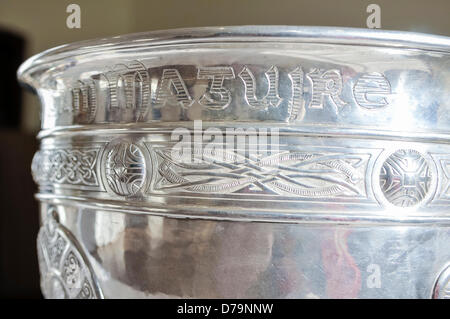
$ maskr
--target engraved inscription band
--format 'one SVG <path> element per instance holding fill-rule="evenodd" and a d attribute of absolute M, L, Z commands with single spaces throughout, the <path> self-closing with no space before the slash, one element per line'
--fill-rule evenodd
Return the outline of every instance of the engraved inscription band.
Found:
<path fill-rule="evenodd" d="M 43 130 L 82 125 L 89 127 L 98 124 L 126 124 L 155 125 L 167 123 L 188 123 L 194 120 L 240 123 L 276 123 L 298 128 L 312 126 L 352 128 L 365 130 L 369 128 L 401 133 L 449 133 L 450 114 L 445 79 L 449 77 L 450 70 L 439 66 L 448 61 L 448 39 L 430 36 L 420 45 L 412 43 L 398 44 L 394 32 L 368 33 L 363 45 L 337 37 L 325 38 L 320 28 L 291 29 L 291 36 L 277 37 L 277 32 L 250 37 L 239 28 L 229 28 L 228 37 L 219 36 L 210 30 L 193 30 L 186 40 L 178 34 L 163 34 L 171 40 L 164 41 L 158 40 L 138 41 L 140 50 L 133 54 L 110 55 L 101 53 L 104 49 L 94 41 L 89 49 L 75 44 L 56 50 L 51 50 L 40 55 L 38 64 L 31 60 L 19 69 L 19 78 L 33 86 L 32 76 L 51 69 L 47 79 L 39 88 L 41 97 L 48 102 L 43 111 Z M 58 64 L 68 53 L 81 55 L 84 61 L 67 65 Z M 380 45 L 379 37 L 385 37 L 384 46 L 392 43 L 388 55 L 383 45 L 371 46 L 372 42 Z M 360 36 L 355 30 L 344 30 L 350 40 Z M 110 44 L 109 50 L 127 45 L 127 41 Z M 422 90 L 431 85 L 436 95 Z M 169 46 L 179 46 L 179 50 L 171 51 Z M 330 43 L 343 42 L 333 46 L 326 44 L 327 39 Z M 410 47 L 423 49 L 411 51 Z M 442 44 L 438 48 L 435 42 Z"/>

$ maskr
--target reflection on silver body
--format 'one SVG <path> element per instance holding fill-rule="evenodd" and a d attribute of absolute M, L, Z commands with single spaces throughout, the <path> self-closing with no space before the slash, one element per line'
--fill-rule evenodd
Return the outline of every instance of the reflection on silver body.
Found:
<path fill-rule="evenodd" d="M 450 230 L 450 38 L 410 33 L 312 27 L 265 27 L 259 26 L 192 29 L 146 33 L 85 42 L 54 48 L 26 61 L 19 71 L 19 79 L 34 89 L 43 103 L 41 145 L 32 162 L 33 177 L 38 184 L 42 223 L 38 244 L 43 291 L 46 297 L 91 298 L 219 297 L 242 298 L 449 298 Z M 189 155 L 195 161 L 187 164 L 173 151 L 180 127 L 199 143 Z M 217 137 L 228 130 L 235 147 L 226 149 L 227 142 Z M 258 148 L 258 153 L 241 152 L 243 141 Z"/>

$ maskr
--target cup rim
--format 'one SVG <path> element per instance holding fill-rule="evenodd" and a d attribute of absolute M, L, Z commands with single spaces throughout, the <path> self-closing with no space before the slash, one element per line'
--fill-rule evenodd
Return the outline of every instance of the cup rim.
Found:
<path fill-rule="evenodd" d="M 168 45 L 173 45 L 233 42 L 261 42 L 296 43 L 322 43 L 342 45 L 351 45 L 416 49 L 450 53 L 450 37 L 405 31 L 399 31 L 342 27 L 309 26 L 249 25 L 247 26 L 228 26 L 206 27 L 183 28 L 134 33 L 116 36 L 87 40 L 66 44 L 46 50 L 27 59 L 20 67 L 17 72 L 17 76 L 20 82 L 30 85 L 31 75 L 38 69 L 45 71 L 55 61 L 71 57 L 118 50 L 123 48 L 142 49 Z"/>

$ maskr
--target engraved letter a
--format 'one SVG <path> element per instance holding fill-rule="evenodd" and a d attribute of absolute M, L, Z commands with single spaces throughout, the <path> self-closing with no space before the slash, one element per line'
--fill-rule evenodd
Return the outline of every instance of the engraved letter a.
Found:
<path fill-rule="evenodd" d="M 167 104 L 172 105 L 178 105 L 186 109 L 190 107 L 194 101 L 192 99 L 183 80 L 179 74 L 178 70 L 174 69 L 164 69 L 161 79 L 156 92 L 156 96 L 155 107 L 160 108 Z"/>

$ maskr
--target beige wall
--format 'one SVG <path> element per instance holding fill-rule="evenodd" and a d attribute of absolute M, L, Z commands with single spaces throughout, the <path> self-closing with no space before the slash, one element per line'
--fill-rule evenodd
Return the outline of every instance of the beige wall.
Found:
<path fill-rule="evenodd" d="M 409 30 L 441 34 L 450 36 L 450 0 L 275 0 L 156 0 L 152 1 L 138 0 L 42 0 L 38 1 L 26 0 L 0 0 L 0 27 L 11 29 L 24 35 L 28 41 L 26 55 L 28 56 L 58 45 L 79 40 L 135 32 L 181 27 L 199 26 L 260 24 L 291 25 L 316 25 L 366 27 L 366 6 L 371 3 L 378 3 L 381 7 L 382 29 Z M 26 131 L 35 131 L 39 128 L 37 99 L 29 94 L 25 94 L 22 126 Z M 67 17 L 66 8 L 69 3 L 79 4 L 81 8 L 81 29 L 68 29 L 65 22 Z"/>
<path fill-rule="evenodd" d="M 450 36 L 450 0 L 213 0 L 177 1 L 173 0 L 155 1 L 135 0 L 134 10 L 136 19 L 135 30 L 142 31 L 159 28 L 169 28 L 191 26 L 220 25 L 263 24 L 288 25 L 316 25 L 356 27 L 365 28 L 367 15 L 366 10 L 367 6 L 372 3 L 379 4 L 382 11 L 382 29 L 409 30 L 436 33 Z"/>
<path fill-rule="evenodd" d="M 94 0 L 88 1 L 72 1 L 50 0 L 34 1 L 28 0 L 0 0 L 0 26 L 22 34 L 27 40 L 26 57 L 30 56 L 52 47 L 66 43 L 86 39 L 131 32 L 133 31 L 133 7 L 131 2 L 123 1 Z M 22 115 L 22 129 L 36 132 L 39 128 L 39 103 L 36 97 L 25 91 Z M 71 3 L 78 3 L 81 7 L 82 29 L 67 29 L 66 24 L 66 6 Z"/>

